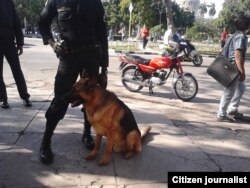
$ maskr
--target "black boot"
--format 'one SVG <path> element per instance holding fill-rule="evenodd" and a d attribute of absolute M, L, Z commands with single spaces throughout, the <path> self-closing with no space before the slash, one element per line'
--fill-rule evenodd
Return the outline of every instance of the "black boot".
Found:
<path fill-rule="evenodd" d="M 85 131 L 82 136 L 82 141 L 87 149 L 92 150 L 94 149 L 95 144 L 93 139 L 91 135 L 90 134 L 86 134 Z"/>
<path fill-rule="evenodd" d="M 86 148 L 90 150 L 93 150 L 95 145 L 94 141 L 91 135 L 91 126 L 87 118 L 87 116 L 86 112 L 84 108 L 82 108 L 81 111 L 83 112 L 84 116 L 84 121 L 85 119 L 84 125 L 84 129 L 82 137 L 82 139 L 81 139 Z"/>
<path fill-rule="evenodd" d="M 7 101 L 3 101 L 1 105 L 1 108 L 6 109 L 10 108 L 9 107 L 9 105 Z"/>
<path fill-rule="evenodd" d="M 23 105 L 26 107 L 31 107 L 32 105 L 32 104 L 29 99 L 25 99 L 24 101 L 23 99 Z"/>
<path fill-rule="evenodd" d="M 53 161 L 53 155 L 51 147 L 51 139 L 56 126 L 59 120 L 58 121 L 52 120 L 47 120 L 46 127 L 42 142 L 40 148 L 40 155 L 39 153 L 40 161 L 44 164 L 51 164 Z"/>
<path fill-rule="evenodd" d="M 53 161 L 53 155 L 51 147 L 51 146 L 50 142 L 49 144 L 44 142 L 43 141 L 40 147 L 40 161 L 44 164 L 51 164 Z"/>
<path fill-rule="evenodd" d="M 94 141 L 91 135 L 91 130 L 90 132 L 91 127 L 88 121 L 86 120 L 85 119 L 84 128 L 84 129 L 82 137 L 82 141 L 87 149 L 92 150 L 93 150 L 93 149 L 95 145 Z"/>

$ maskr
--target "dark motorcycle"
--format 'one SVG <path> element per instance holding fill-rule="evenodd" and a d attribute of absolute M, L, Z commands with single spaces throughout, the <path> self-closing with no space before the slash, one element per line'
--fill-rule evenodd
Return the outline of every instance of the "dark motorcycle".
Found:
<path fill-rule="evenodd" d="M 203 59 L 200 53 L 199 53 L 191 42 L 190 40 L 184 39 L 180 43 L 180 51 L 183 51 L 185 55 L 184 56 L 184 61 L 188 61 L 193 62 L 193 63 L 195 66 L 199 66 L 203 63 Z M 161 46 L 162 50 L 162 56 L 163 56 L 167 57 L 172 55 L 175 51 L 174 47 L 170 46 L 162 45 L 164 46 Z"/>

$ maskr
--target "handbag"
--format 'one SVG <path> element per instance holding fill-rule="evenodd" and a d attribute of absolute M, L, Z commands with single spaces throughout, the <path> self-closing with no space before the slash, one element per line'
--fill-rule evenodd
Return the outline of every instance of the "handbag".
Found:
<path fill-rule="evenodd" d="M 223 56 L 217 56 L 207 69 L 207 71 L 208 75 L 209 75 L 225 87 L 229 87 L 233 81 L 235 81 L 239 75 L 239 72 L 237 66 L 227 58 L 225 57 L 228 57 L 229 49 L 230 44 L 234 36 L 233 34 L 233 36 L 229 38 L 224 47 L 222 52 Z"/>
<path fill-rule="evenodd" d="M 219 56 L 215 58 L 215 59 L 207 69 L 207 73 L 218 82 L 225 87 L 229 87 L 234 80 L 239 76 L 239 72 L 235 64 L 232 64 L 228 59 L 223 56 Z"/>

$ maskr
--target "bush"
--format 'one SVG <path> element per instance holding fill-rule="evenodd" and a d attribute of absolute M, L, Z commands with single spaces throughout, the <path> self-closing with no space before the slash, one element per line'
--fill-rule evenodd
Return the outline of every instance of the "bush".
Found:
<path fill-rule="evenodd" d="M 152 28 L 150 28 L 150 38 L 152 38 L 154 40 L 160 39 L 163 34 L 164 34 L 164 29 L 160 26 L 162 25 L 158 25 Z"/>

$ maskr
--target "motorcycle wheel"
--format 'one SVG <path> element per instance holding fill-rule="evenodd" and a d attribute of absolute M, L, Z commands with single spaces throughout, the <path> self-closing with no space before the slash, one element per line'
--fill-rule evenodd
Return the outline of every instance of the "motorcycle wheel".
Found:
<path fill-rule="evenodd" d="M 195 55 L 193 59 L 193 63 L 195 66 L 199 66 L 203 63 L 203 59 L 201 55 Z"/>
<path fill-rule="evenodd" d="M 137 70 L 136 67 L 127 67 L 123 70 L 122 75 L 122 83 L 126 89 L 132 92 L 137 92 L 139 91 L 144 87 L 138 84 L 141 83 L 145 80 L 144 79 L 140 71 Z M 137 82 L 139 83 L 137 84 L 132 82 L 132 81 Z M 131 80 L 131 82 L 129 81 L 127 80 Z"/>
<path fill-rule="evenodd" d="M 180 99 L 183 101 L 189 101 L 195 97 L 198 91 L 198 84 L 195 78 L 191 75 L 185 75 L 178 77 L 176 81 L 175 81 L 173 86 L 175 95 Z"/>

